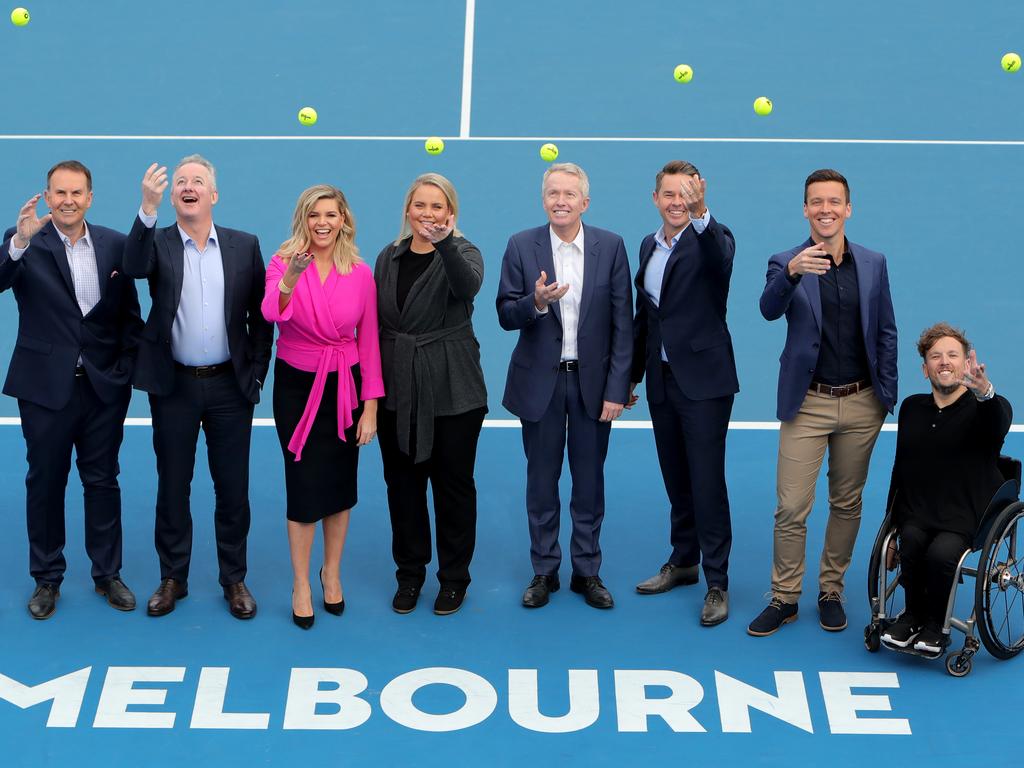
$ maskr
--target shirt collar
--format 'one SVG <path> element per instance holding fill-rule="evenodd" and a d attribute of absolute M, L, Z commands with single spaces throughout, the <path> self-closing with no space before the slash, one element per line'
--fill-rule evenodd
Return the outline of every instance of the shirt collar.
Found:
<path fill-rule="evenodd" d="M 664 225 L 660 226 L 654 236 L 657 243 L 663 247 L 671 251 L 677 243 L 681 235 L 689 225 L 689 221 L 672 239 L 671 242 L 667 242 L 665 238 Z"/>
<path fill-rule="evenodd" d="M 211 221 L 211 227 L 207 243 L 208 245 L 211 240 L 215 246 L 219 247 L 219 238 L 214 224 Z M 183 244 L 186 245 L 191 242 L 196 246 L 191 236 L 186 233 L 180 225 L 176 225 Z"/>
<path fill-rule="evenodd" d="M 584 252 L 584 228 L 581 222 L 581 225 L 576 236 L 570 244 L 575 246 L 581 254 Z M 560 247 L 565 241 L 561 240 L 549 224 L 549 233 L 551 241 L 552 253 L 557 253 Z"/>
<path fill-rule="evenodd" d="M 79 242 L 83 242 L 87 245 L 91 247 L 91 238 L 87 224 L 83 221 L 84 232 L 81 238 L 79 238 Z M 54 228 L 59 238 L 66 247 L 72 247 L 72 244 L 70 240 L 65 234 L 55 227 Z"/>

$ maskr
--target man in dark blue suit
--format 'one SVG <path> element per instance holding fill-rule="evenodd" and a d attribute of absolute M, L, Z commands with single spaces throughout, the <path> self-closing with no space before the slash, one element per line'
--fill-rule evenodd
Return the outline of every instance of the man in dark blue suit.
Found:
<path fill-rule="evenodd" d="M 820 625 L 827 631 L 841 631 L 848 625 L 843 604 L 844 580 L 860 524 L 863 490 L 872 451 L 886 413 L 892 411 L 897 397 L 897 334 L 885 257 L 845 239 L 845 223 L 852 213 L 848 181 L 838 171 L 825 169 L 812 172 L 805 182 L 804 215 L 810 226 L 810 239 L 770 258 L 760 308 L 765 319 L 774 320 L 785 315 L 788 327 L 786 344 L 780 360 L 777 414 L 780 424 L 771 602 L 748 627 L 748 634 L 765 637 L 796 618 L 805 564 L 806 521 L 813 505 L 815 484 L 827 448 L 830 514 L 820 563 L 818 603 Z"/>
<path fill-rule="evenodd" d="M 171 201 L 177 215 L 176 224 L 157 230 L 156 214 L 168 184 L 166 168 L 153 164 L 143 177 L 141 208 L 124 247 L 124 269 L 131 277 L 148 279 L 153 305 L 140 339 L 134 386 L 149 393 L 158 476 L 155 540 L 162 580 L 146 606 L 150 616 L 162 616 L 173 610 L 177 600 L 186 596 L 192 544 L 190 493 L 199 429 L 205 433 L 215 496 L 214 516 L 220 583 L 231 614 L 240 620 L 254 617 L 257 604 L 244 582 L 247 571 L 247 536 L 250 524 L 248 485 L 252 417 L 269 364 L 274 329 L 262 317 L 261 303 L 265 287 L 265 267 L 256 236 L 213 224 L 212 209 L 218 198 L 215 170 L 210 162 L 197 154 L 182 159 L 172 173 Z"/>
<path fill-rule="evenodd" d="M 632 381 L 639 382 L 647 373 L 647 394 L 660 466 L 671 506 L 671 555 L 658 574 L 636 586 L 640 594 L 662 593 L 679 585 L 696 583 L 701 560 L 708 588 L 700 616 L 702 626 L 715 626 L 728 618 L 728 560 L 732 539 L 729 502 L 725 474 L 726 438 L 734 397 L 739 388 L 731 339 L 726 321 L 727 303 L 735 246 L 732 232 L 713 217 L 705 204 L 706 182 L 691 163 L 671 160 L 657 175 L 653 199 L 664 224 L 641 243 L 638 275 Z"/>
<path fill-rule="evenodd" d="M 498 320 L 505 330 L 519 330 L 519 338 L 510 360 L 503 405 L 521 419 L 523 443 L 527 459 L 527 505 L 534 576 L 523 597 L 525 607 L 542 607 L 559 587 L 560 546 L 558 541 L 560 510 L 558 488 L 567 436 L 572 487 L 570 507 L 573 527 L 570 550 L 572 565 L 571 590 L 583 594 L 588 604 L 598 608 L 611 608 L 614 601 L 599 577 L 601 558 L 599 536 L 604 514 L 604 465 L 612 421 L 620 416 L 628 396 L 632 340 L 632 299 L 628 261 L 621 236 L 582 224 L 581 217 L 589 205 L 589 181 L 581 168 L 568 162 L 548 167 L 542 185 L 542 201 L 550 224 L 511 236 L 504 256 L 497 299 Z"/>
<path fill-rule="evenodd" d="M 73 448 L 84 492 L 85 543 L 97 592 L 115 608 L 127 611 L 135 608 L 135 597 L 120 578 L 122 559 L 121 497 L 118 482 L 118 457 L 131 390 L 130 384 L 141 320 L 134 282 L 121 273 L 121 254 L 125 237 L 120 232 L 84 222 L 93 198 L 91 171 L 78 161 L 63 161 L 49 170 L 44 198 L 51 212 L 40 218 L 35 210 L 41 195 L 32 196 L 21 209 L 16 227 L 7 231 L 0 253 L 0 292 L 12 287 L 19 310 L 18 335 L 3 392 L 17 399 L 27 451 L 26 502 L 30 573 L 37 583 L 27 607 L 35 620 L 53 615 L 66 566 L 64 500 Z"/>

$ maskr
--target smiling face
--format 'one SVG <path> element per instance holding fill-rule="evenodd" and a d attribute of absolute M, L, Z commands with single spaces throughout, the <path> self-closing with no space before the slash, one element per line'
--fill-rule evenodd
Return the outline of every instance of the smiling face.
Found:
<path fill-rule="evenodd" d="M 687 207 L 683 201 L 681 185 L 686 176 L 685 174 L 665 174 L 661 179 L 659 187 L 653 194 L 653 201 L 659 212 L 663 221 L 665 236 L 670 239 L 677 233 L 682 230 L 689 221 L 689 217 Z M 690 177 L 699 182 L 699 176 L 695 174 Z"/>
<path fill-rule="evenodd" d="M 86 174 L 68 169 L 57 169 L 51 176 L 44 197 L 52 215 L 53 224 L 62 232 L 70 237 L 77 237 L 81 231 L 86 212 L 91 205 L 93 197 Z"/>
<path fill-rule="evenodd" d="M 937 340 L 926 352 L 922 366 L 923 373 L 930 382 L 933 390 L 943 395 L 949 395 L 961 388 L 967 357 L 963 344 L 954 337 L 944 336 Z"/>
<path fill-rule="evenodd" d="M 186 163 L 176 170 L 172 181 L 171 202 L 180 220 L 192 222 L 203 222 L 212 220 L 212 207 L 217 201 L 218 195 L 208 169 L 199 163 Z"/>
<path fill-rule="evenodd" d="M 589 197 L 585 197 L 582 192 L 580 178 L 573 174 L 557 171 L 549 174 L 543 185 L 542 196 L 543 207 L 548 216 L 550 223 L 559 236 L 565 235 L 571 240 L 579 230 L 581 216 L 589 206 Z"/>
<path fill-rule="evenodd" d="M 845 222 L 851 215 L 852 209 L 842 183 L 835 181 L 812 182 L 807 188 L 804 209 L 804 216 L 809 221 L 813 239 L 818 242 L 845 237 Z"/>
<path fill-rule="evenodd" d="M 432 184 L 420 184 L 412 194 L 407 211 L 407 217 L 413 233 L 417 234 L 424 225 L 444 225 L 452 212 L 447 199 L 442 190 Z"/>
<path fill-rule="evenodd" d="M 322 198 L 317 201 L 307 217 L 306 225 L 311 250 L 323 253 L 330 253 L 334 247 L 344 224 L 344 216 L 340 208 L 338 201 L 330 198 Z"/>

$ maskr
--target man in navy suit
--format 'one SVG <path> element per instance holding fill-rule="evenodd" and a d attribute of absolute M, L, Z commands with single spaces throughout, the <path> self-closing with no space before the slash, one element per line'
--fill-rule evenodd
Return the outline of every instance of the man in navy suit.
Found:
<path fill-rule="evenodd" d="M 260 309 L 265 286 L 265 267 L 256 236 L 213 224 L 212 209 L 218 198 L 215 170 L 210 162 L 197 154 L 180 160 L 172 175 L 171 201 L 177 215 L 176 224 L 156 230 L 156 214 L 168 184 L 166 168 L 153 164 L 143 177 L 141 207 L 124 248 L 124 269 L 131 277 L 148 279 L 153 305 L 141 337 L 134 386 L 149 393 L 158 476 L 155 542 L 160 561 L 161 582 L 146 606 L 150 616 L 162 616 L 174 609 L 176 601 L 186 596 L 192 541 L 190 494 L 199 429 L 205 433 L 216 502 L 214 515 L 220 582 L 232 615 L 242 620 L 254 617 L 257 604 L 243 581 L 247 572 L 246 542 L 250 524 L 248 485 L 252 416 L 269 364 L 273 331 Z"/>
<path fill-rule="evenodd" d="M 705 203 L 706 182 L 691 163 L 671 160 L 657 175 L 653 199 L 663 222 L 658 231 L 643 240 L 640 250 L 640 267 L 636 277 L 637 309 L 634 325 L 633 383 L 647 375 L 647 394 L 660 466 L 671 507 L 671 555 L 658 574 L 636 586 L 640 594 L 663 593 L 679 585 L 696 583 L 701 560 L 708 588 L 699 620 L 703 626 L 715 626 L 728 618 L 728 559 L 732 541 L 729 502 L 725 476 L 725 449 L 728 424 L 738 383 L 731 339 L 726 321 L 727 301 L 736 245 L 731 231 L 712 216 Z"/>
<path fill-rule="evenodd" d="M 765 637 L 796 618 L 805 564 L 806 521 L 813 505 L 816 480 L 827 448 L 830 514 L 820 563 L 818 603 L 820 625 L 827 631 L 842 631 L 847 624 L 843 603 L 844 580 L 860 524 L 863 491 L 872 450 L 886 413 L 892 411 L 897 397 L 897 335 L 885 257 L 845 239 L 845 224 L 852 212 L 848 182 L 839 171 L 824 169 L 812 172 L 805 182 L 804 215 L 810 226 L 810 239 L 770 258 L 760 306 L 763 317 L 771 321 L 785 315 L 788 327 L 786 344 L 780 360 L 777 414 L 780 424 L 771 602 L 748 626 L 748 634 Z"/>
<path fill-rule="evenodd" d="M 27 607 L 35 620 L 52 616 L 66 567 L 64 499 L 73 448 L 84 492 L 85 543 L 97 592 L 115 609 L 134 610 L 135 597 L 119 576 L 122 562 L 121 496 L 117 479 L 119 450 L 123 436 L 123 423 L 131 396 L 131 379 L 141 318 L 134 283 L 120 272 L 124 234 L 84 221 L 93 199 L 91 172 L 79 161 L 62 161 L 49 170 L 44 198 L 51 212 L 40 218 L 37 214 L 38 194 L 26 201 L 19 214 L 16 228 L 7 231 L 0 253 L 0 292 L 12 287 L 19 310 L 18 335 L 3 392 L 17 399 L 27 451 L 26 501 L 30 573 L 37 583 Z"/>
<path fill-rule="evenodd" d="M 504 255 L 497 299 L 498 322 L 506 330 L 519 330 L 519 338 L 510 360 L 503 405 L 521 419 L 523 443 L 527 460 L 527 509 L 531 542 L 531 558 L 535 574 L 522 599 L 526 607 L 541 607 L 559 587 L 560 546 L 558 541 L 560 510 L 558 488 L 567 436 L 572 487 L 570 507 L 573 527 L 570 550 L 573 571 L 570 587 L 595 608 L 611 608 L 614 601 L 599 577 L 601 558 L 599 536 L 604 514 L 604 465 L 612 421 L 620 416 L 628 396 L 632 340 L 632 300 L 628 262 L 622 238 L 610 232 L 582 224 L 581 217 L 589 205 L 589 182 L 583 170 L 572 163 L 550 165 L 542 182 L 542 201 L 550 223 L 512 235 Z"/>

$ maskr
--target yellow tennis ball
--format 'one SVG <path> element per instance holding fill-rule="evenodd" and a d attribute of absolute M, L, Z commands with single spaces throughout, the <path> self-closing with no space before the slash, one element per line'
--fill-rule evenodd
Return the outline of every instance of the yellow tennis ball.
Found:
<path fill-rule="evenodd" d="M 1021 69 L 1021 58 L 1017 53 L 1009 52 L 1002 56 L 1001 63 L 1002 67 L 1005 71 L 1013 73 Z"/>
<path fill-rule="evenodd" d="M 556 145 L 552 143 L 544 143 L 539 150 L 540 157 L 546 162 L 552 162 L 558 158 L 559 151 Z"/>
<path fill-rule="evenodd" d="M 28 24 L 30 20 L 30 15 L 27 9 L 21 7 L 17 7 L 11 13 L 11 21 L 16 26 L 24 26 Z"/>
<path fill-rule="evenodd" d="M 443 152 L 445 147 L 444 141 L 439 137 L 429 137 L 425 142 L 424 146 L 426 153 L 433 155 L 437 155 Z"/>
<path fill-rule="evenodd" d="M 693 76 L 693 70 L 688 64 L 679 64 L 674 69 L 674 79 L 680 83 L 687 83 L 691 81 Z"/>
<path fill-rule="evenodd" d="M 298 120 L 302 125 L 311 126 L 317 122 L 318 118 L 318 113 L 314 108 L 306 106 L 300 109 L 298 113 Z"/>
<path fill-rule="evenodd" d="M 763 116 L 769 115 L 773 109 L 773 102 L 767 97 L 762 96 L 754 100 L 753 107 L 756 114 Z"/>

